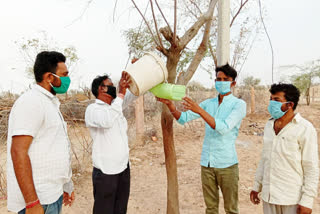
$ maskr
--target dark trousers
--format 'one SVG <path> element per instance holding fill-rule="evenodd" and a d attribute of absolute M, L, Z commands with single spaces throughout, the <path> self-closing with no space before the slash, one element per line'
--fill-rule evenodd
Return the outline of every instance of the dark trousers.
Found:
<path fill-rule="evenodd" d="M 118 174 L 112 175 L 108 175 L 103 173 L 100 169 L 94 168 L 93 169 L 92 177 L 93 185 L 94 204 L 93 209 L 93 214 L 125 214 L 127 211 L 127 207 L 130 191 L 130 169 L 128 163 L 128 167 L 122 172 Z"/>

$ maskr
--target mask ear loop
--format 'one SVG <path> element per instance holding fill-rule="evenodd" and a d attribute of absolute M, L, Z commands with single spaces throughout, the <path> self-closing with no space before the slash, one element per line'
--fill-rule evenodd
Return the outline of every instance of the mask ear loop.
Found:
<path fill-rule="evenodd" d="M 293 104 L 292 108 L 293 110 L 294 102 L 290 101 L 288 101 L 284 103 L 287 103 L 285 104 L 292 103 Z"/>

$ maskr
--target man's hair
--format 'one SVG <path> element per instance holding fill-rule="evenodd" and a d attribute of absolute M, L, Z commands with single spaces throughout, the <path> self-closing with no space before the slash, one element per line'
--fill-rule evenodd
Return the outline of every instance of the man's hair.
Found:
<path fill-rule="evenodd" d="M 43 78 L 43 75 L 48 72 L 56 73 L 57 64 L 60 62 L 61 62 L 65 63 L 66 59 L 66 57 L 61 53 L 54 51 L 43 51 L 38 54 L 35 61 L 34 68 L 33 68 L 36 81 L 37 82 L 42 82 Z"/>
<path fill-rule="evenodd" d="M 227 76 L 232 78 L 234 82 L 235 78 L 236 80 L 237 74 L 236 70 L 227 63 L 226 65 L 216 67 L 215 72 L 216 70 L 216 77 L 218 72 L 222 72 Z"/>
<path fill-rule="evenodd" d="M 97 99 L 98 96 L 98 92 L 99 86 L 101 86 L 104 80 L 109 79 L 109 75 L 105 74 L 107 75 L 99 76 L 97 76 L 93 81 L 91 86 L 91 90 L 93 94 Z"/>
<path fill-rule="evenodd" d="M 293 111 L 294 110 L 295 110 L 298 104 L 300 95 L 300 92 L 298 88 L 292 84 L 278 83 L 279 84 L 275 84 L 271 85 L 270 92 L 273 95 L 279 92 L 284 92 L 286 100 L 294 103 Z"/>

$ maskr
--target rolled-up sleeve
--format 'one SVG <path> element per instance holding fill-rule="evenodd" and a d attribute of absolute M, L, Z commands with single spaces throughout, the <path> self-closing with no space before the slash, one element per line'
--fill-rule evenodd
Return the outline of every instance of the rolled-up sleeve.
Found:
<path fill-rule="evenodd" d="M 239 101 L 236 105 L 235 105 L 227 118 L 223 120 L 221 119 L 216 119 L 215 117 L 215 124 L 216 122 L 215 130 L 221 134 L 222 135 L 226 134 L 227 133 L 233 129 L 236 125 L 240 123 L 240 122 L 246 115 L 246 104 L 244 101 L 240 100 Z"/>
<path fill-rule="evenodd" d="M 302 164 L 304 175 L 304 180 L 302 188 L 302 196 L 299 204 L 305 207 L 312 209 L 314 199 L 317 195 L 317 190 L 319 177 L 318 148 L 317 137 L 317 133 L 315 129 L 310 124 L 310 127 L 307 127 L 303 139 L 301 139 Z"/>

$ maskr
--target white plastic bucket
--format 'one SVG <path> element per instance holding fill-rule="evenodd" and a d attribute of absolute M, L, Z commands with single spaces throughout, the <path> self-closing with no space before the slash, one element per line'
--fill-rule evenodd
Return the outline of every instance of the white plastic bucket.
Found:
<path fill-rule="evenodd" d="M 168 72 L 166 68 L 165 64 L 161 58 L 157 55 L 153 53 L 148 52 L 146 54 L 133 64 L 132 64 L 125 70 L 130 76 L 131 83 L 129 89 L 134 95 L 139 96 L 143 94 L 155 86 L 167 80 L 168 76 Z"/>

